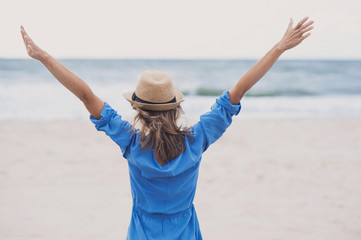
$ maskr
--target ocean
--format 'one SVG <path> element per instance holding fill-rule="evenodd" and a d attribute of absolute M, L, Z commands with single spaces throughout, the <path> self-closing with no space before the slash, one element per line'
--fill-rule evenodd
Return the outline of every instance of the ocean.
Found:
<path fill-rule="evenodd" d="M 279 60 L 267 74 L 252 88 L 242 100 L 241 118 L 290 118 L 325 117 L 348 117 L 361 116 L 361 60 Z M 223 91 L 229 89 L 257 60 L 179 60 L 165 59 L 161 60 L 115 59 L 60 59 L 59 61 L 87 82 L 95 94 L 108 103 L 127 119 L 132 119 L 133 111 L 128 102 L 123 99 L 122 93 L 134 89 L 141 74 L 144 70 L 155 69 L 166 71 L 172 77 L 175 86 L 185 94 L 185 100 L 182 104 L 185 114 L 191 118 L 196 118 L 202 113 L 208 111 L 215 100 Z M 41 121 L 64 120 L 83 120 L 89 118 L 89 114 L 78 99 L 65 89 L 47 70 L 40 62 L 32 59 L 0 59 L 0 121 Z"/>

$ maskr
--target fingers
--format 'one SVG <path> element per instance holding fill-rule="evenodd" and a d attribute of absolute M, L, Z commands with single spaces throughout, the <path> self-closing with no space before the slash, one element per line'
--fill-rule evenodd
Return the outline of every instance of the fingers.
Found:
<path fill-rule="evenodd" d="M 298 38 L 302 38 L 304 34 L 305 33 L 313 29 L 314 27 L 311 25 L 315 22 L 314 21 L 310 21 L 306 22 L 308 19 L 308 17 L 306 17 L 300 21 L 292 30 L 293 30 L 292 33 L 293 36 L 297 36 Z"/>
<path fill-rule="evenodd" d="M 308 33 L 304 35 L 301 37 L 301 42 L 305 39 L 311 35 L 311 33 Z"/>
<path fill-rule="evenodd" d="M 23 26 L 21 26 L 21 31 L 24 35 L 28 35 L 25 30 Z"/>
<path fill-rule="evenodd" d="M 315 27 L 311 26 L 307 28 L 304 28 L 304 29 L 300 31 L 300 35 L 302 35 L 307 32 L 313 29 Z"/>
<path fill-rule="evenodd" d="M 25 32 L 23 26 L 21 26 L 21 34 L 24 41 L 25 43 Z"/>
<path fill-rule="evenodd" d="M 27 34 L 23 26 L 21 26 L 21 33 L 24 38 Z"/>
<path fill-rule="evenodd" d="M 31 53 L 33 49 L 32 47 L 33 43 L 30 38 L 27 34 L 23 26 L 21 26 L 21 33 L 26 49 L 28 54 L 31 55 Z"/>
<path fill-rule="evenodd" d="M 296 25 L 295 29 L 297 29 L 301 27 L 308 19 L 310 17 L 306 17 L 304 18 Z"/>
<path fill-rule="evenodd" d="M 314 21 L 312 20 L 306 23 L 306 24 L 302 26 L 302 28 L 306 28 L 314 23 Z"/>
<path fill-rule="evenodd" d="M 29 38 L 22 25 L 21 27 L 21 31 L 22 37 L 24 41 L 25 44 L 27 45 L 29 41 Z"/>
<path fill-rule="evenodd" d="M 315 22 L 313 21 L 308 21 L 309 17 L 306 17 L 299 21 L 296 26 L 292 28 L 292 24 L 293 24 L 292 18 L 291 18 L 286 32 L 283 38 L 281 39 L 280 44 L 286 50 L 290 49 L 296 46 L 301 43 L 304 39 L 308 38 L 311 34 L 309 31 L 310 31 L 314 28 L 312 24 Z"/>
<path fill-rule="evenodd" d="M 21 33 L 24 40 L 25 41 L 33 44 L 33 41 L 32 40 L 26 32 L 23 26 L 21 26 Z"/>
<path fill-rule="evenodd" d="M 291 30 L 292 28 L 293 23 L 293 19 L 291 17 L 290 20 L 287 30 Z"/>

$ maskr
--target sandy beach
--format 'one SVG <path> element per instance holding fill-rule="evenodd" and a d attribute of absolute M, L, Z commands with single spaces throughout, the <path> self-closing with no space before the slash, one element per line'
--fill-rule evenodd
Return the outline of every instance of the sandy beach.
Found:
<path fill-rule="evenodd" d="M 202 160 L 195 205 L 204 239 L 229 239 L 274 240 L 293 239 L 320 240 L 325 239 L 360 240 L 361 234 L 361 118 L 255 119 L 245 119 L 237 118 L 221 139 L 208 149 Z M 120 149 L 105 134 L 97 132 L 90 121 L 4 122 L 0 123 L 0 240 L 53 239 L 81 240 L 108 240 L 125 239 L 131 213 L 132 206 L 127 163 L 121 156 Z"/>

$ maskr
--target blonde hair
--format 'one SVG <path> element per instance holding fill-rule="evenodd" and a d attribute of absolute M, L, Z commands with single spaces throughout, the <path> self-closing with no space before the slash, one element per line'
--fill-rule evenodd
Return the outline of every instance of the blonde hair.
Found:
<path fill-rule="evenodd" d="M 134 118 L 133 131 L 136 124 L 140 122 L 142 127 L 139 129 L 141 149 L 144 150 L 152 149 L 158 161 L 167 163 L 177 157 L 185 151 L 186 144 L 185 141 L 193 142 L 194 138 L 190 131 L 190 128 L 183 129 L 178 124 L 179 118 L 183 112 L 181 106 L 177 106 L 176 108 L 164 111 L 154 111 L 144 110 L 134 106 L 134 109 L 138 112 Z"/>

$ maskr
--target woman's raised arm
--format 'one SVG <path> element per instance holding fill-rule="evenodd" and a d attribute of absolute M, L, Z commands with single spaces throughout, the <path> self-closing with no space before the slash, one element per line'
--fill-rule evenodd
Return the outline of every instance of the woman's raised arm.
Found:
<path fill-rule="evenodd" d="M 291 19 L 287 29 L 281 41 L 276 44 L 266 55 L 247 71 L 241 78 L 229 91 L 229 96 L 231 104 L 238 104 L 246 92 L 263 77 L 272 66 L 277 60 L 283 52 L 296 46 L 302 42 L 306 38 L 310 35 L 309 31 L 314 28 L 312 27 L 313 21 L 308 21 L 308 16 L 299 22 L 294 28 L 293 25 L 293 20 Z"/>
<path fill-rule="evenodd" d="M 94 118 L 100 119 L 100 113 L 104 106 L 104 102 L 100 98 L 95 95 L 87 84 L 80 78 L 69 70 L 59 62 L 46 52 L 37 46 L 32 40 L 26 32 L 22 25 L 21 27 L 21 32 L 27 52 L 29 56 L 40 61 L 54 76 L 58 81 L 76 96 L 82 101 L 89 112 Z"/>

